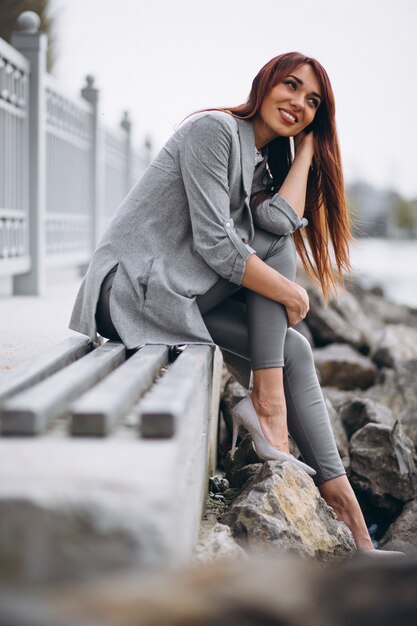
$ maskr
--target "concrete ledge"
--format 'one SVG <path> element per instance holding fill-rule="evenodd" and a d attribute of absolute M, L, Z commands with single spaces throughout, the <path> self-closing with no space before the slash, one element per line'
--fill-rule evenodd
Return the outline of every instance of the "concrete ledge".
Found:
<path fill-rule="evenodd" d="M 148 345 L 140 349 L 123 364 L 78 400 L 70 406 L 71 415 L 70 429 L 73 435 L 94 436 L 107 435 L 116 423 L 131 407 L 138 398 L 150 387 L 161 368 L 167 364 L 168 358 L 168 347 L 161 345 Z"/>
<path fill-rule="evenodd" d="M 193 401 L 196 391 L 201 385 L 206 386 L 212 383 L 207 378 L 207 372 L 212 370 L 212 360 L 213 350 L 210 346 L 198 345 L 190 345 L 181 353 L 165 375 L 161 378 L 142 401 L 139 406 L 139 415 L 140 421 L 139 425 L 141 437 L 171 437 L 181 425 L 180 423 Z M 204 413 L 208 416 L 208 408 Z"/>
<path fill-rule="evenodd" d="M 0 381 L 0 405 L 9 397 L 37 383 L 78 359 L 93 349 L 93 345 L 88 337 L 82 336 L 78 337 L 71 337 L 59 343 L 38 356 L 10 371 L 2 373 Z"/>
<path fill-rule="evenodd" d="M 192 556 L 198 534 L 207 486 L 207 473 L 214 408 L 218 403 L 218 385 L 212 383 L 220 378 L 221 359 L 211 346 L 188 346 L 154 386 L 163 388 L 162 380 L 170 371 L 197 360 L 203 363 L 198 377 L 194 378 L 190 367 L 191 384 L 177 377 L 179 387 L 184 382 L 192 390 L 170 438 L 138 438 L 140 401 L 135 404 L 123 419 L 117 420 L 111 434 L 104 438 L 69 437 L 67 418 L 53 420 L 48 430 L 36 438 L 0 437 L 0 580 L 11 585 L 78 579 L 128 566 L 144 572 L 188 561 Z"/>
<path fill-rule="evenodd" d="M 80 394 L 92 386 L 125 360 L 126 349 L 122 343 L 108 342 L 42 381 L 10 398 L 3 403 L 1 411 L 1 431 L 3 435 L 30 435 L 39 434 L 53 419 L 61 416 L 67 412 L 69 404 Z"/>

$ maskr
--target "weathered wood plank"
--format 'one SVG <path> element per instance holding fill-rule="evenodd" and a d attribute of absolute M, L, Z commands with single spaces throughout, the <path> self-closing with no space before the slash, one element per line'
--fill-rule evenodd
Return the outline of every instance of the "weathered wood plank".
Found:
<path fill-rule="evenodd" d="M 25 363 L 8 372 L 2 374 L 0 380 L 0 405 L 7 398 L 32 386 L 85 355 L 93 349 L 93 345 L 90 339 L 84 336 L 73 336 L 59 343 Z"/>
<path fill-rule="evenodd" d="M 70 406 L 72 414 L 70 430 L 73 435 L 100 436 L 108 434 L 117 422 L 129 409 L 146 390 L 150 388 L 160 369 L 167 364 L 168 356 L 168 347 L 163 345 L 148 345 L 139 350 L 122 365 Z"/>
<path fill-rule="evenodd" d="M 171 366 L 167 372 L 154 386 L 138 406 L 139 418 L 139 430 L 142 437 L 149 438 L 171 438 L 175 433 L 182 415 L 186 414 L 196 390 L 211 373 L 213 353 L 213 347 L 206 345 L 189 345 L 185 349 Z"/>
<path fill-rule="evenodd" d="M 51 420 L 66 413 L 70 402 L 105 376 L 125 360 L 125 346 L 119 342 L 108 341 L 85 356 L 32 387 L 6 400 L 2 407 L 1 420 L 1 434 L 16 435 L 32 435 L 40 433 L 48 424 Z"/>

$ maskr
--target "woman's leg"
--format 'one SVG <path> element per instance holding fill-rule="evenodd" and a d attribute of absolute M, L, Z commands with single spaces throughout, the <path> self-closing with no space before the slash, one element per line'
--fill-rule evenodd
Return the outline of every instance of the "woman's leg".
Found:
<path fill-rule="evenodd" d="M 338 518 L 345 523 L 351 531 L 358 549 L 372 549 L 373 547 L 359 503 L 349 482 L 336 445 L 327 409 L 317 377 L 311 348 L 307 340 L 294 329 L 288 329 L 284 345 L 284 385 L 287 410 L 288 428 L 302 455 L 304 461 L 314 468 L 318 474 L 313 479 L 327 503 L 334 509 Z M 214 341 L 224 349 L 250 361 L 249 344 L 245 305 L 229 298 L 204 316 L 205 322 Z"/>
<path fill-rule="evenodd" d="M 110 308 L 109 303 L 113 280 L 117 269 L 116 265 L 105 277 L 101 286 L 99 297 L 97 304 L 95 317 L 96 321 L 97 329 L 100 335 L 111 340 L 121 341 L 121 340 L 113 324 L 110 314 Z"/>
<path fill-rule="evenodd" d="M 251 396 L 256 411 L 259 417 L 261 427 L 267 439 L 272 444 L 283 452 L 289 453 L 287 417 L 287 411 L 283 383 L 284 346 L 288 329 L 288 321 L 285 306 L 247 289 L 246 303 L 247 315 L 247 324 L 249 331 L 249 345 L 253 374 L 253 387 Z M 261 256 L 266 264 L 273 268 L 290 280 L 295 280 L 297 260 L 295 246 L 292 238 L 288 236 L 277 238 L 266 232 L 262 237 L 262 246 L 269 242 L 268 250 L 261 250 Z"/>
<path fill-rule="evenodd" d="M 286 311 L 283 305 L 249 290 L 244 290 L 246 294 L 246 310 L 250 359 L 253 372 L 253 387 L 251 397 L 266 439 L 280 450 L 288 453 L 289 449 L 285 399 L 283 384 L 284 346 L 288 323 Z M 260 258 L 266 263 L 291 280 L 294 280 L 296 271 L 296 251 L 292 238 L 287 236 L 280 237 L 256 228 L 254 240 L 251 244 Z M 231 295 L 237 288 L 221 278 L 206 295 L 197 297 L 197 303 L 203 316 L 223 299 Z M 233 295 L 227 308 L 232 308 Z"/>

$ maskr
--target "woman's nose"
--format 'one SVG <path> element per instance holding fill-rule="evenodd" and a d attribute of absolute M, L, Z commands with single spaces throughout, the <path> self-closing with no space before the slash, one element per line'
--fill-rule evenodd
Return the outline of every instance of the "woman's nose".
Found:
<path fill-rule="evenodd" d="M 296 94 L 295 93 L 290 102 L 292 106 L 293 106 L 298 110 L 302 110 L 304 107 L 304 101 L 303 96 Z"/>

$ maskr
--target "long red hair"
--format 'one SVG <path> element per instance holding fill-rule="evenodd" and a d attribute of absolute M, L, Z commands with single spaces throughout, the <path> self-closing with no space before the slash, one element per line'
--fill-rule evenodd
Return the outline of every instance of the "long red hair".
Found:
<path fill-rule="evenodd" d="M 353 240 L 347 206 L 339 143 L 336 128 L 334 95 L 327 72 L 317 60 L 297 52 L 291 52 L 276 56 L 263 66 L 254 79 L 247 102 L 237 106 L 217 108 L 241 119 L 251 119 L 258 115 L 263 101 L 273 87 L 302 65 L 309 64 L 314 71 L 320 84 L 322 99 L 312 123 L 306 130 L 311 128 L 314 132 L 314 160 L 308 176 L 305 211 L 304 216 L 308 219 L 309 225 L 304 229 L 305 235 L 298 229 L 293 235 L 297 250 L 308 277 L 312 280 L 319 280 L 326 303 L 332 290 L 337 294 L 337 284 L 344 285 L 343 271 L 352 272 L 349 256 L 349 241 Z M 292 164 L 292 156 L 289 137 L 279 137 L 268 144 L 268 163 L 273 179 L 272 184 L 267 190 L 268 195 L 273 195 L 281 186 Z M 334 255 L 333 265 L 328 242 L 332 244 Z M 310 252 L 307 248 L 304 236 L 309 242 Z"/>

